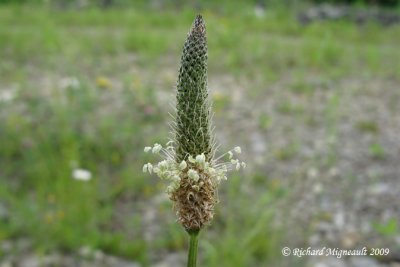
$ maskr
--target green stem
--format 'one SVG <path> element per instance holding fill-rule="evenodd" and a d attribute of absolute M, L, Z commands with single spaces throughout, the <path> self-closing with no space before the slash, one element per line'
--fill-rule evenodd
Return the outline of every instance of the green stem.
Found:
<path fill-rule="evenodd" d="M 198 246 L 198 238 L 199 230 L 195 230 L 191 231 L 188 231 L 188 232 L 190 236 L 190 241 L 188 257 L 188 262 L 187 266 L 190 267 L 196 267 L 197 256 Z"/>

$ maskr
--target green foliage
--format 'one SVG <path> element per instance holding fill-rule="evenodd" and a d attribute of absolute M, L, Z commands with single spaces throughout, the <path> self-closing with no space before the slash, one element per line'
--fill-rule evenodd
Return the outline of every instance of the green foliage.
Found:
<path fill-rule="evenodd" d="M 369 146 L 369 151 L 372 157 L 377 159 L 381 159 L 385 157 L 385 151 L 383 147 L 379 144 L 378 143 L 374 143 Z"/>
<path fill-rule="evenodd" d="M 270 127 L 272 119 L 271 118 L 268 114 L 264 113 L 262 113 L 259 118 L 259 125 L 261 129 L 266 130 Z"/>
<path fill-rule="evenodd" d="M 399 231 L 397 222 L 396 218 L 392 218 L 385 223 L 379 224 L 381 223 L 374 223 L 373 225 L 377 232 L 382 235 L 391 236 L 395 235 Z"/>
<path fill-rule="evenodd" d="M 356 126 L 360 131 L 370 133 L 376 134 L 379 133 L 379 127 L 376 122 L 372 121 L 365 120 L 363 121 L 359 121 L 356 125 Z"/>
<path fill-rule="evenodd" d="M 294 144 L 290 144 L 273 152 L 276 159 L 283 161 L 292 159 L 298 151 L 298 145 Z"/>

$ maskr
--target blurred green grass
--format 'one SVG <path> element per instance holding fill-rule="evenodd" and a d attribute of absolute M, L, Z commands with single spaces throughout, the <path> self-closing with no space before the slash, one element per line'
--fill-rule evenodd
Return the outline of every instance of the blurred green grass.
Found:
<path fill-rule="evenodd" d="M 149 202 L 164 189 L 156 179 L 141 174 L 142 164 L 149 160 L 142 152 L 144 145 L 165 140 L 169 109 L 157 100 L 159 87 L 165 87 L 170 94 L 171 78 L 165 79 L 157 76 L 158 70 L 170 65 L 177 70 L 182 43 L 195 14 L 191 9 L 151 10 L 140 5 L 125 9 L 100 10 L 95 8 L 63 11 L 37 7 L 9 5 L 0 7 L 0 83 L 6 87 L 17 84 L 17 97 L 11 102 L 0 102 L 1 117 L 0 176 L 0 201 L 4 202 L 10 212 L 9 219 L 0 222 L 0 240 L 28 236 L 34 239 L 36 249 L 43 252 L 54 249 L 74 251 L 85 245 L 148 264 L 152 261 L 155 251 L 180 251 L 186 247 L 186 235 L 173 220 L 169 205 L 155 207 L 166 219 L 158 223 L 166 229 L 158 234 L 152 242 L 145 242 L 143 215 Z M 293 11 L 278 7 L 267 10 L 263 18 L 254 16 L 254 7 L 249 3 L 232 8 L 233 4 L 224 13 L 207 7 L 202 11 L 208 26 L 210 75 L 240 75 L 246 78 L 254 90 L 248 93 L 254 99 L 266 93 L 263 86 L 291 77 L 294 81 L 291 90 L 297 94 L 311 94 L 313 89 L 303 81 L 312 75 L 330 81 L 355 76 L 399 80 L 400 74 L 399 27 L 383 28 L 373 23 L 359 27 L 346 21 L 317 23 L 304 27 L 296 22 Z M 212 229 L 204 233 L 202 263 L 207 266 L 256 266 L 274 259 L 279 253 L 278 244 L 282 235 L 279 231 L 268 231 L 274 210 L 267 207 L 284 194 L 279 186 L 272 186 L 262 170 L 253 169 L 246 176 L 249 186 L 254 181 L 260 190 L 255 193 L 246 191 L 241 177 L 235 176 L 222 188 L 223 202 L 220 206 Z M 86 183 L 70 179 L 75 165 L 92 171 L 93 179 Z M 77 88 L 52 88 L 64 76 L 74 76 L 78 81 Z M 282 114 L 298 114 L 302 108 L 284 100 L 277 107 Z M 296 143 L 275 153 L 277 160 L 289 160 L 297 151 Z M 217 101 L 217 108 L 221 118 L 226 114 L 227 103 Z M 270 119 L 266 116 L 260 123 L 267 129 Z M 335 111 L 328 110 L 326 115 L 328 122 Z M 371 153 L 379 154 L 376 148 L 371 148 Z"/>

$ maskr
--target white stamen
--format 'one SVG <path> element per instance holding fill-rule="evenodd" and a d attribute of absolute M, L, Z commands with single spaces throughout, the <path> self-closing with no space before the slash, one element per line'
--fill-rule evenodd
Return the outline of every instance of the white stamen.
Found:
<path fill-rule="evenodd" d="M 162 148 L 162 146 L 161 145 L 156 143 L 152 149 L 152 153 L 156 154 L 160 152 Z"/>
<path fill-rule="evenodd" d="M 186 169 L 187 165 L 186 161 L 183 160 L 179 165 L 179 169 L 182 170 Z"/>
<path fill-rule="evenodd" d="M 188 172 L 188 177 L 195 181 L 196 183 L 199 179 L 199 176 L 197 172 L 197 171 L 190 169 Z"/>
<path fill-rule="evenodd" d="M 236 166 L 236 167 L 237 172 L 240 168 L 240 163 L 237 163 Z"/>
<path fill-rule="evenodd" d="M 196 161 L 190 154 L 188 158 L 189 162 L 193 163 L 197 162 Z"/>
<path fill-rule="evenodd" d="M 153 165 L 151 163 L 147 163 L 147 168 L 149 172 L 149 174 L 152 174 L 153 169 Z"/>
<path fill-rule="evenodd" d="M 241 147 L 238 146 L 234 148 L 234 151 L 239 154 L 241 153 Z"/>

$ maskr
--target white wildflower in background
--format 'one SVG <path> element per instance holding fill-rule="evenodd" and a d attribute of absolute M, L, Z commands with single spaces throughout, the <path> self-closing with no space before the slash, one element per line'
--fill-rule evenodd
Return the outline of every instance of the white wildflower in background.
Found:
<path fill-rule="evenodd" d="M 92 176 L 91 172 L 87 170 L 83 169 L 74 169 L 72 173 L 72 177 L 73 179 L 83 181 L 87 181 L 91 180 Z"/>
<path fill-rule="evenodd" d="M 0 102 L 10 102 L 16 98 L 17 94 L 15 87 L 10 89 L 6 89 L 0 90 Z"/>
<path fill-rule="evenodd" d="M 64 77 L 59 81 L 59 85 L 61 89 L 75 89 L 73 90 L 79 89 L 80 85 L 80 84 L 79 80 L 75 77 Z"/>
<path fill-rule="evenodd" d="M 259 18 L 263 18 L 265 15 L 265 8 L 259 5 L 256 5 L 254 9 L 254 13 L 255 17 Z"/>

